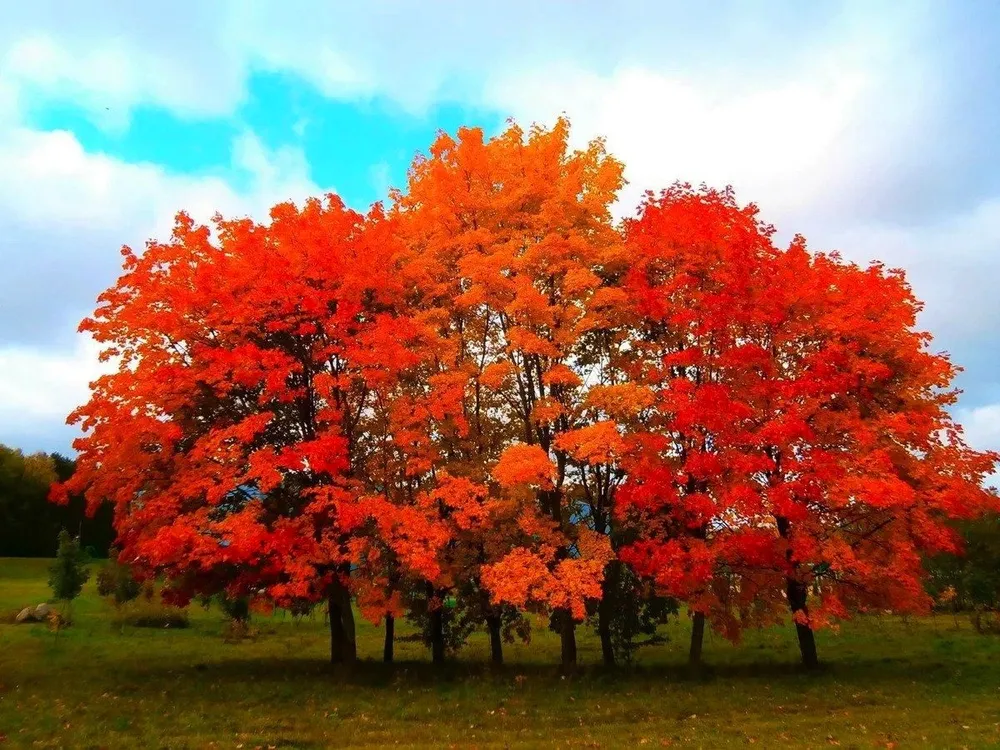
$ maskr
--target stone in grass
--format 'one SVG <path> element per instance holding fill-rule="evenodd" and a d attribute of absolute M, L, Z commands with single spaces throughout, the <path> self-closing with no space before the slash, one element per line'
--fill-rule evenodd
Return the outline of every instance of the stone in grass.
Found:
<path fill-rule="evenodd" d="M 52 610 L 50 606 L 46 603 L 41 603 L 34 608 L 34 616 L 38 621 L 42 621 L 48 618 Z"/>
<path fill-rule="evenodd" d="M 26 607 L 19 612 L 15 619 L 15 623 L 18 624 L 36 622 L 34 609 L 30 607 Z"/>

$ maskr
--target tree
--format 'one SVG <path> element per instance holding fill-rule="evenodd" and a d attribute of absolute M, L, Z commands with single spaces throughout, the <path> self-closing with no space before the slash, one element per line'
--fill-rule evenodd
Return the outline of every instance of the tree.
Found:
<path fill-rule="evenodd" d="M 27 454 L 20 450 L 0 445 L 0 556 L 23 557 L 52 557 L 55 553 L 58 534 L 61 528 L 70 529 L 79 534 L 83 546 L 94 551 L 96 556 L 104 556 L 113 538 L 113 531 L 109 513 L 104 512 L 91 519 L 85 516 L 82 498 L 72 498 L 66 507 L 58 507 L 46 502 L 51 485 L 72 475 L 74 468 L 74 462 L 58 454 L 47 455 L 43 453 Z"/>
<path fill-rule="evenodd" d="M 743 628 L 793 614 L 805 664 L 817 664 L 813 631 L 829 620 L 876 606 L 916 612 L 927 606 L 920 556 L 958 548 L 949 519 L 972 518 L 998 504 L 981 486 L 998 456 L 969 450 L 949 414 L 955 368 L 914 328 L 918 305 L 900 272 L 846 265 L 838 256 L 808 252 L 800 237 L 782 251 L 752 205 L 740 207 L 731 191 L 694 190 L 685 184 L 646 198 L 637 217 L 616 228 L 609 209 L 623 184 L 623 166 L 597 141 L 572 151 L 566 119 L 549 129 L 511 126 L 489 141 L 477 128 L 439 137 L 411 167 L 405 191 L 393 191 L 391 209 L 352 212 L 336 197 L 274 207 L 269 223 L 215 218 L 210 229 L 179 213 L 171 240 L 124 254 L 124 273 L 84 324 L 118 368 L 94 383 L 91 399 L 69 418 L 83 428 L 78 466 L 51 494 L 63 503 L 82 493 L 91 512 L 110 503 L 123 561 L 141 578 L 165 575 L 167 598 L 183 602 L 196 595 L 294 607 L 326 600 L 330 615 L 331 661 L 355 661 L 353 600 L 372 622 L 386 621 L 385 660 L 392 660 L 394 621 L 408 609 L 424 628 L 434 661 L 441 662 L 475 626 L 489 630 L 492 660 L 501 663 L 503 640 L 527 635 L 525 611 L 548 617 L 560 636 L 563 668 L 576 665 L 576 624 L 595 615 L 605 662 L 612 665 L 670 598 L 686 603 L 693 616 L 691 660 L 698 662 L 706 623 L 736 640 Z"/>
<path fill-rule="evenodd" d="M 731 191 L 693 190 L 687 185 L 677 185 L 656 197 L 648 194 L 639 218 L 626 223 L 627 241 L 632 259 L 626 286 L 634 307 L 630 374 L 640 396 L 633 399 L 642 409 L 631 422 L 626 468 L 630 479 L 621 496 L 620 511 L 639 532 L 622 556 L 654 579 L 663 592 L 686 601 L 694 617 L 689 654 L 691 664 L 700 664 L 706 614 L 711 614 L 718 628 L 736 638 L 742 622 L 749 618 L 754 587 L 727 580 L 724 572 L 732 573 L 730 516 L 747 479 L 742 471 L 741 420 L 748 412 L 739 384 L 747 333 L 767 324 L 767 306 L 761 303 L 766 281 L 760 271 L 776 253 L 769 240 L 773 230 L 757 221 L 755 207 L 739 208 Z"/>
<path fill-rule="evenodd" d="M 82 590 L 83 586 L 90 577 L 90 572 L 87 566 L 89 561 L 87 556 L 80 547 L 78 539 L 73 537 L 64 529 L 59 533 L 56 559 L 50 568 L 49 585 L 56 599 L 70 602 L 78 596 Z"/>
<path fill-rule="evenodd" d="M 441 448 L 450 474 L 489 487 L 485 495 L 503 497 L 522 509 L 522 528 L 503 544 L 484 545 L 501 557 L 473 556 L 493 606 L 534 604 L 550 609 L 562 636 L 562 662 L 568 669 L 576 662 L 575 623 L 584 617 L 583 596 L 598 596 L 609 546 L 592 540 L 574 519 L 569 457 L 556 438 L 575 425 L 576 408 L 586 391 L 574 366 L 605 299 L 603 272 L 622 264 L 621 239 L 611 224 L 609 207 L 622 184 L 622 165 L 606 154 L 600 140 L 575 153 L 568 148 L 569 123 L 561 118 L 550 131 L 536 126 L 526 134 L 515 125 L 487 142 L 478 129 L 459 129 L 457 140 L 442 134 L 432 146 L 429 157 L 418 160 L 411 169 L 407 192 L 393 195 L 413 257 L 411 267 L 421 290 L 423 309 L 440 320 L 442 338 L 454 345 L 442 362 L 443 372 L 465 381 L 461 415 L 469 426 L 468 438 Z M 539 483 L 522 483 L 505 468 L 526 457 L 529 474 L 539 469 L 548 479 Z M 517 592 L 500 585 L 528 565 L 539 583 Z M 489 616 L 493 644 L 497 644 L 498 610 Z M 591 568 L 600 561 L 595 578 Z"/>
<path fill-rule="evenodd" d="M 171 581 L 164 594 L 175 601 L 224 591 L 229 597 L 267 597 L 280 604 L 325 598 L 330 608 L 331 660 L 350 663 L 356 656 L 350 586 L 358 540 L 369 532 L 363 477 L 359 472 L 369 447 L 364 421 L 379 392 L 413 362 L 406 344 L 422 332 L 395 307 L 402 292 L 394 277 L 394 235 L 377 205 L 366 217 L 349 210 L 333 195 L 324 203 L 310 199 L 301 210 L 288 203 L 273 208 L 270 224 L 215 218 L 214 234 L 181 213 L 169 243 L 149 243 L 141 257 L 124 248 L 125 274 L 101 298 L 97 313 L 80 326 L 105 346 L 103 357 L 119 359 L 117 371 L 96 381 L 90 401 L 71 416 L 87 433 L 74 444 L 80 452 L 77 473 L 56 493 L 84 492 L 92 509 L 107 500 L 113 504 L 122 557 L 141 575 L 165 574 Z"/>
<path fill-rule="evenodd" d="M 974 517 L 997 506 L 997 497 L 981 487 L 998 456 L 968 449 L 947 410 L 957 395 L 949 389 L 955 370 L 946 357 L 927 351 L 928 336 L 913 329 L 918 305 L 900 272 L 843 263 L 838 256 L 809 253 L 800 237 L 784 252 L 770 244 L 771 229 L 757 223 L 755 207 L 739 208 L 731 192 L 696 191 L 677 185 L 657 198 L 649 196 L 640 218 L 629 226 L 630 247 L 641 258 L 633 274 L 634 292 L 644 311 L 665 325 L 657 339 L 675 340 L 673 352 L 654 352 L 664 366 L 654 370 L 664 422 L 644 437 L 626 495 L 633 510 L 657 521 L 624 556 L 670 592 L 694 602 L 733 638 L 747 618 L 766 619 L 782 605 L 792 611 L 805 666 L 818 665 L 813 631 L 835 618 L 874 608 L 918 613 L 931 603 L 922 588 L 921 553 L 957 547 L 946 519 Z"/>
<path fill-rule="evenodd" d="M 944 553 L 931 556 L 925 561 L 928 572 L 928 592 L 936 602 L 945 602 L 955 611 L 971 611 L 976 622 L 981 622 L 982 612 L 991 613 L 1000 612 L 1000 514 L 992 513 L 975 520 L 960 522 L 954 525 L 961 538 L 961 549 L 958 554 Z"/>

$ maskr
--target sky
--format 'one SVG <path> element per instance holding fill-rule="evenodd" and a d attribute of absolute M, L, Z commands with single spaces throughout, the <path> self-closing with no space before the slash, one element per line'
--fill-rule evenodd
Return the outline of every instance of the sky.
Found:
<path fill-rule="evenodd" d="M 100 371 L 95 344 L 75 330 L 120 272 L 122 244 L 140 249 L 149 238 L 165 239 L 180 208 L 205 221 L 216 212 L 264 219 L 274 203 L 335 191 L 357 210 L 386 197 L 390 186 L 402 186 L 409 163 L 438 133 L 467 125 L 498 133 L 508 118 L 547 125 L 565 113 L 577 145 L 602 135 L 610 151 L 626 163 L 627 184 L 615 209 L 618 217 L 632 213 L 643 193 L 681 180 L 735 188 L 740 201 L 756 203 L 783 242 L 800 232 L 815 250 L 839 250 L 847 259 L 903 268 L 925 307 L 918 322 L 963 369 L 956 415 L 976 448 L 1000 449 L 1000 150 L 996 145 L 1000 117 L 1000 5 L 986 0 L 863 2 L 716 0 L 712 3 L 567 0 L 461 3 L 453 0 L 339 3 L 320 0 L 159 2 L 38 0 L 8 4 L 0 32 L 0 442 L 25 449 L 70 453 L 76 428 L 65 425 L 66 415 L 88 397 L 88 384 Z"/>

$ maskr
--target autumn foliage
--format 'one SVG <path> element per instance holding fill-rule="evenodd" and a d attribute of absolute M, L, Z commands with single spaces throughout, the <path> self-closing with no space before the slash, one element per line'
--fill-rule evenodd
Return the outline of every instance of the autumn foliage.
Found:
<path fill-rule="evenodd" d="M 92 508 L 113 503 L 121 557 L 143 576 L 166 575 L 173 600 L 221 592 L 283 607 L 304 601 L 328 601 L 334 661 L 355 659 L 353 604 L 374 623 L 418 613 L 436 661 L 445 658 L 449 634 L 482 627 L 489 631 L 493 660 L 502 661 L 502 641 L 529 635 L 532 621 L 544 617 L 561 636 L 564 666 L 576 662 L 575 628 L 587 618 L 596 623 L 607 661 L 614 661 L 607 594 L 627 575 L 639 578 L 646 596 L 672 597 L 695 614 L 694 658 L 705 622 L 735 641 L 744 628 L 792 616 L 806 664 L 816 663 L 812 631 L 859 611 L 926 611 L 921 555 L 957 548 L 948 521 L 997 509 L 997 496 L 981 487 L 999 456 L 970 450 L 949 414 L 955 368 L 915 326 L 920 306 L 899 271 L 851 265 L 836 255 L 808 251 L 801 237 L 780 249 L 752 206 L 739 206 L 731 192 L 677 186 L 645 198 L 636 216 L 616 225 L 610 211 L 624 182 L 623 168 L 598 141 L 572 151 L 565 119 L 550 130 L 512 126 L 489 141 L 475 128 L 440 137 L 411 167 L 406 187 L 363 216 L 334 197 L 274 207 L 269 223 L 218 218 L 207 228 L 180 213 L 171 240 L 124 254 L 124 273 L 83 324 L 118 367 L 92 385 L 92 399 L 69 417 L 83 428 L 77 474 L 54 495 L 84 491 Z"/>

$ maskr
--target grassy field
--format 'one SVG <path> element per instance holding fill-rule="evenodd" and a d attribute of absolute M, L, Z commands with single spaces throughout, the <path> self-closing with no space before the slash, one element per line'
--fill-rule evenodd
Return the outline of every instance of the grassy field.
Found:
<path fill-rule="evenodd" d="M 590 632 L 580 632 L 580 674 L 564 680 L 556 669 L 558 642 L 548 631 L 536 630 L 531 646 L 507 646 L 507 668 L 495 674 L 485 667 L 487 643 L 479 636 L 445 669 L 433 669 L 420 642 L 397 641 L 395 666 L 381 665 L 381 630 L 362 624 L 359 634 L 362 662 L 350 674 L 332 670 L 326 662 L 327 637 L 321 614 L 297 623 L 281 612 L 254 621 L 263 633 L 255 642 L 223 643 L 223 614 L 192 606 L 190 629 L 113 629 L 110 606 L 97 597 L 92 580 L 74 606 L 75 626 L 55 635 L 43 625 L 0 625 L 0 747 L 182 748 L 373 747 L 566 747 L 685 746 L 715 748 L 755 744 L 762 747 L 1000 747 L 1000 638 L 976 635 L 967 621 L 942 616 L 907 622 L 894 618 L 869 618 L 820 635 L 818 646 L 827 666 L 816 676 L 799 672 L 792 628 L 751 632 L 737 649 L 715 636 L 707 638 L 705 657 L 711 668 L 697 677 L 685 671 L 687 621 L 669 627 L 670 643 L 640 651 L 636 668 L 608 672 L 599 667 L 599 646 Z M 0 614 L 47 599 L 46 561 L 0 558 Z"/>

